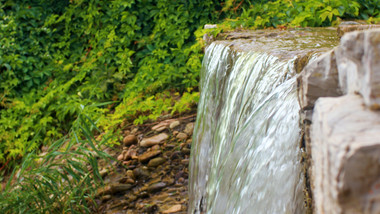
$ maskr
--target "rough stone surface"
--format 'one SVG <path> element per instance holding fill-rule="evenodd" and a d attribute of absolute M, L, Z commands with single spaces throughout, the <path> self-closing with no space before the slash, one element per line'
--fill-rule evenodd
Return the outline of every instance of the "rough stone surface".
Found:
<path fill-rule="evenodd" d="M 372 109 L 380 109 L 380 33 L 380 28 L 372 30 L 348 33 L 342 37 L 341 44 L 337 51 L 337 60 L 339 76 L 339 82 L 343 92 L 346 94 L 355 93 L 360 93 L 364 98 L 365 104 Z"/>
<path fill-rule="evenodd" d="M 341 95 L 340 90 L 338 86 L 338 74 L 335 56 L 335 51 L 331 51 L 327 53 L 322 55 L 312 62 L 305 67 L 303 72 L 299 79 L 301 81 L 299 90 L 300 98 L 300 102 L 303 109 L 312 109 L 316 100 L 320 97 L 335 97 Z"/>
<path fill-rule="evenodd" d="M 337 30 L 338 36 L 341 37 L 347 33 L 355 31 L 360 31 L 377 28 L 380 28 L 380 25 L 377 24 L 373 25 L 366 25 L 368 24 L 363 25 L 357 22 L 342 22 L 344 23 L 340 24 Z"/>
<path fill-rule="evenodd" d="M 362 82 L 358 80 L 363 79 L 363 67 L 362 60 L 364 53 L 364 34 L 361 32 L 353 32 L 345 35 L 341 40 L 340 46 L 338 47 L 336 52 L 337 64 L 339 75 L 339 83 L 342 90 L 345 94 L 358 92 L 360 90 Z"/>
<path fill-rule="evenodd" d="M 163 143 L 163 142 L 169 138 L 169 136 L 165 133 L 161 133 L 161 134 L 148 138 L 144 139 L 140 142 L 140 146 L 145 147 L 153 146 L 159 144 Z"/>
<path fill-rule="evenodd" d="M 315 202 L 315 209 L 316 213 L 341 214 L 366 213 L 370 214 L 380 213 L 380 139 L 379 135 L 380 131 L 380 113 L 372 111 L 365 107 L 363 100 L 359 95 L 352 94 L 337 98 L 320 98 L 317 102 L 314 110 L 313 121 L 311 132 L 312 154 L 313 160 L 312 169 L 314 178 L 312 184 Z"/>

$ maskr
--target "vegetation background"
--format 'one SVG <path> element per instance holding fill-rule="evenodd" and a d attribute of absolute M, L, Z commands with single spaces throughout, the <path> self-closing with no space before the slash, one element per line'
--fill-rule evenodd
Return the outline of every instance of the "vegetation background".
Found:
<path fill-rule="evenodd" d="M 217 33 L 238 28 L 312 27 L 338 25 L 341 20 L 361 19 L 373 23 L 380 21 L 380 0 L 175 0 L 114 0 L 110 1 L 92 0 L 0 0 L 0 181 L 5 174 L 16 171 L 26 173 L 24 179 L 37 182 L 29 185 L 20 181 L 16 184 L 23 185 L 20 191 L 11 191 L 12 185 L 0 195 L 0 208 L 12 213 L 10 200 L 25 201 L 19 212 L 45 212 L 43 206 L 57 206 L 57 201 L 69 201 L 61 206 L 62 211 L 68 210 L 89 211 L 89 197 L 97 180 L 87 182 L 89 177 L 96 178 L 97 172 L 93 157 L 107 157 L 95 146 L 106 143 L 104 139 L 97 140 L 92 136 L 102 134 L 109 144 L 118 143 L 118 130 L 129 123 L 141 124 L 148 120 L 154 120 L 164 113 L 181 114 L 197 103 L 199 97 L 198 84 L 204 45 L 200 39 L 204 33 Z M 66 163 L 65 167 L 72 171 L 75 182 L 56 169 L 53 156 L 62 155 L 60 151 L 68 155 L 81 155 L 83 161 L 91 164 L 93 170 L 85 170 L 78 162 Z M 49 190 L 60 194 L 68 190 L 50 187 L 57 178 L 63 179 L 73 192 L 70 197 L 50 198 Z M 51 146 L 50 153 L 45 156 L 43 165 L 33 164 L 42 146 Z M 70 154 L 68 141 L 82 146 L 83 154 Z M 201 29 L 205 23 L 219 23 L 219 29 L 205 30 Z M 26 197 L 34 194 L 45 200 L 32 202 L 34 197 Z M 52 169 L 55 176 L 47 176 Z M 64 144 L 65 150 L 56 150 Z M 41 192 L 36 192 L 37 188 L 45 189 Z M 89 191 L 76 191 L 83 188 Z"/>

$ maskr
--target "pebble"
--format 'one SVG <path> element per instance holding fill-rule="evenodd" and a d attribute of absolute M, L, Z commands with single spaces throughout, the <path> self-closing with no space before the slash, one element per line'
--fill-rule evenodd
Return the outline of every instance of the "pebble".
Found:
<path fill-rule="evenodd" d="M 158 182 L 160 183 L 157 183 L 150 185 L 147 189 L 148 192 L 153 193 L 158 191 L 166 187 L 166 183 L 162 182 Z"/>
<path fill-rule="evenodd" d="M 176 138 L 182 140 L 184 140 L 188 138 L 188 135 L 184 133 L 181 132 L 177 134 Z"/>
<path fill-rule="evenodd" d="M 105 195 L 101 197 L 101 201 L 104 202 L 105 202 L 111 199 L 113 197 L 110 195 Z"/>
<path fill-rule="evenodd" d="M 178 120 L 176 120 L 171 123 L 170 124 L 169 128 L 170 126 L 170 129 L 173 129 L 179 126 L 180 125 L 180 121 Z"/>
<path fill-rule="evenodd" d="M 124 137 L 123 142 L 124 146 L 128 146 L 134 144 L 136 144 L 138 141 L 136 136 L 134 135 L 126 135 L 128 136 Z"/>
<path fill-rule="evenodd" d="M 135 178 L 148 178 L 150 176 L 150 172 L 148 170 L 141 167 L 140 168 L 136 168 L 133 170 L 133 174 Z"/>
<path fill-rule="evenodd" d="M 185 128 L 184 132 L 189 135 L 192 135 L 193 134 L 194 124 L 195 123 L 188 123 Z"/>
<path fill-rule="evenodd" d="M 144 139 L 140 142 L 140 146 L 144 147 L 148 147 L 153 146 L 158 144 L 162 144 L 163 142 L 169 138 L 169 136 L 165 133 L 161 133 L 161 134 L 153 136 L 153 137 L 148 138 Z"/>
<path fill-rule="evenodd" d="M 180 205 L 175 205 L 166 210 L 161 213 L 166 214 L 174 213 L 178 212 L 182 210 L 182 206 Z"/>
<path fill-rule="evenodd" d="M 162 153 L 161 150 L 151 150 L 153 151 L 148 151 L 139 156 L 138 157 L 139 161 L 143 163 L 147 162 L 154 157 Z"/>
<path fill-rule="evenodd" d="M 151 159 L 148 164 L 149 167 L 155 167 L 160 165 L 166 161 L 165 159 L 161 157 L 156 157 L 158 158 Z"/>
<path fill-rule="evenodd" d="M 130 184 L 110 184 L 112 185 L 108 185 L 102 188 L 99 188 L 97 194 L 96 194 L 97 196 L 104 195 L 111 195 L 115 193 L 125 191 L 130 189 L 134 186 Z"/>
<path fill-rule="evenodd" d="M 188 165 L 189 163 L 189 159 L 184 159 L 180 161 L 182 162 L 181 163 L 185 165 Z"/>
<path fill-rule="evenodd" d="M 131 134 L 136 134 L 138 132 L 138 128 L 134 128 L 131 132 Z"/>

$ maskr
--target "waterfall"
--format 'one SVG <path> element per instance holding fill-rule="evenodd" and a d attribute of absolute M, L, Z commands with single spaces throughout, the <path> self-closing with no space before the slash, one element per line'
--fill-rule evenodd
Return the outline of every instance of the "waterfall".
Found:
<path fill-rule="evenodd" d="M 198 114 L 193 137 L 193 143 L 190 164 L 189 213 L 210 213 L 223 214 L 242 213 L 295 214 L 304 212 L 303 182 L 302 169 L 300 162 L 301 151 L 299 147 L 300 140 L 299 113 L 300 108 L 297 98 L 294 62 L 297 58 L 284 59 L 262 52 L 236 52 L 227 45 L 220 42 L 213 42 L 206 50 L 202 68 L 200 85 L 201 95 L 198 107 Z"/>

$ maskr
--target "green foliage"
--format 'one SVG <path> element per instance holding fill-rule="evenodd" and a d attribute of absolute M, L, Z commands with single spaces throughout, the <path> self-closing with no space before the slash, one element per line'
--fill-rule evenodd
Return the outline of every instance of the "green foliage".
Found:
<path fill-rule="evenodd" d="M 110 159 L 110 156 L 99 150 L 107 142 L 105 137 L 98 143 L 94 138 L 93 131 L 96 127 L 93 121 L 92 121 L 82 113 L 74 123 L 75 125 L 71 130 L 69 135 L 53 143 L 47 152 L 43 154 L 37 155 L 35 151 L 25 154 L 21 165 L 15 168 L 5 190 L 0 195 L 0 213 L 92 213 L 92 209 L 96 206 L 93 197 L 97 189 L 103 182 L 99 172 L 97 158 Z M 80 132 L 86 137 L 84 141 L 78 137 Z M 12 179 L 15 178 L 15 182 L 11 184 Z"/>
<path fill-rule="evenodd" d="M 0 136 L 0 164 L 9 159 L 20 159 L 27 149 L 32 151 L 40 147 L 43 142 L 50 144 L 67 133 L 78 113 L 82 111 L 80 106 L 88 106 L 86 114 L 98 119 L 99 126 L 111 130 L 124 117 L 137 119 L 136 124 L 155 117 L 165 111 L 171 111 L 171 107 L 175 104 L 175 100 L 167 101 L 150 97 L 160 97 L 159 93 L 168 90 L 176 90 L 182 93 L 187 87 L 197 87 L 202 56 L 202 47 L 196 42 L 193 33 L 199 27 L 218 16 L 216 9 L 220 4 L 214 1 L 128 0 L 101 1 L 97 0 L 62 0 L 55 2 L 45 0 L 21 1 L 0 0 L 0 133 L 8 133 Z M 94 104 L 111 101 L 116 102 L 107 106 L 98 106 Z M 132 106 L 122 107 L 131 100 L 135 101 Z M 35 139 L 30 147 L 25 146 L 33 138 Z M 133 116 L 136 112 L 140 114 L 137 118 Z"/>
<path fill-rule="evenodd" d="M 368 19 L 371 17 L 379 16 L 379 4 L 371 0 L 360 0 L 356 1 L 348 0 L 276 0 L 278 1 L 260 2 L 254 2 L 248 7 L 241 7 L 242 12 L 240 17 L 228 20 L 223 24 L 230 26 L 224 28 L 235 28 L 239 27 L 248 28 L 265 28 L 282 26 L 299 27 L 311 27 L 330 26 L 335 24 L 342 19 L 355 19 L 361 18 Z"/>

